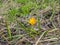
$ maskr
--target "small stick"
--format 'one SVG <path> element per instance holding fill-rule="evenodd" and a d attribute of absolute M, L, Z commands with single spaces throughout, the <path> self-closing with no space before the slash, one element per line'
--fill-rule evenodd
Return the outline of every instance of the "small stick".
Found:
<path fill-rule="evenodd" d="M 38 44 L 40 40 L 44 35 L 46 32 L 45 30 L 40 37 L 38 39 L 35 44 L 35 45 L 39 45 Z"/>

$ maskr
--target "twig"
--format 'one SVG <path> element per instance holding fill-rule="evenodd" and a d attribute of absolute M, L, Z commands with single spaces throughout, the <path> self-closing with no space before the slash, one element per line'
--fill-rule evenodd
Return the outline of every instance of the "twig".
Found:
<path fill-rule="evenodd" d="M 42 33 L 42 34 L 36 42 L 35 45 L 39 45 L 37 44 L 39 43 L 41 38 L 43 37 L 46 32 L 46 31 Z M 52 32 L 58 30 L 58 28 L 56 28 L 50 31 L 47 32 Z M 45 40 L 43 41 L 48 41 L 49 40 L 50 41 L 55 39 L 59 39 L 57 38 L 53 38 L 51 39 Z M 41 40 L 41 42 L 42 42 L 42 41 Z"/>
<path fill-rule="evenodd" d="M 47 32 L 52 32 L 60 29 L 56 28 Z"/>
<path fill-rule="evenodd" d="M 35 45 L 39 45 L 38 44 L 40 40 L 44 35 L 46 32 L 45 30 L 40 37 L 38 39 L 35 44 Z"/>
<path fill-rule="evenodd" d="M 39 14 L 43 14 L 48 12 L 53 9 L 49 6 L 43 10 L 39 11 Z"/>
<path fill-rule="evenodd" d="M 52 41 L 59 40 L 60 38 L 60 37 L 58 38 L 54 38 L 43 40 L 38 41 L 41 42 Z"/>
<path fill-rule="evenodd" d="M 17 45 L 23 42 L 24 40 L 25 42 L 25 37 L 23 37 L 23 38 L 17 41 L 15 45 Z"/>

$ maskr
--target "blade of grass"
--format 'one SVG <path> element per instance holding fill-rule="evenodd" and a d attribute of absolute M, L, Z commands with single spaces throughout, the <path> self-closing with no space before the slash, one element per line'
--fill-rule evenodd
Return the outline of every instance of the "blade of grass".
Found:
<path fill-rule="evenodd" d="M 12 38 L 11 31 L 9 27 L 8 22 L 6 20 L 6 25 L 7 29 L 8 37 L 10 37 L 10 41 Z"/>
<path fill-rule="evenodd" d="M 53 18 L 55 13 L 54 5 L 56 4 L 52 3 L 52 14 L 50 18 L 50 20 L 51 22 Z M 55 1 L 53 0 L 52 0 L 53 2 Z"/>
<path fill-rule="evenodd" d="M 40 18 L 41 17 L 37 16 L 38 20 L 38 29 L 41 30 Z"/>
<path fill-rule="evenodd" d="M 17 20 L 18 25 L 20 26 L 22 30 L 23 30 L 29 34 L 30 30 L 29 32 L 29 29 L 24 26 L 24 24 L 23 24 Z"/>
<path fill-rule="evenodd" d="M 23 37 L 25 35 L 16 35 L 14 36 L 11 37 L 13 38 Z M 6 38 L 9 39 L 10 37 Z"/>
<path fill-rule="evenodd" d="M 28 28 L 25 27 L 24 24 L 20 23 L 22 22 L 17 21 L 22 29 L 23 30 L 31 37 L 34 37 L 35 33 L 37 36 L 38 33 L 34 30 L 32 26 L 31 26 Z"/>
<path fill-rule="evenodd" d="M 37 34 L 36 30 L 34 30 L 33 26 L 30 26 L 30 30 L 29 28 L 30 32 L 29 33 L 30 37 L 34 38 L 38 33 Z"/>

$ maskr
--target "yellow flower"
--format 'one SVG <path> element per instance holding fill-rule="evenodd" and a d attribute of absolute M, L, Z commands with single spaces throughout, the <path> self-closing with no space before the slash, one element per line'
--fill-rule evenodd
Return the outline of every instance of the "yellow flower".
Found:
<path fill-rule="evenodd" d="M 29 23 L 32 25 L 35 25 L 36 23 L 36 19 L 33 17 L 29 19 Z"/>

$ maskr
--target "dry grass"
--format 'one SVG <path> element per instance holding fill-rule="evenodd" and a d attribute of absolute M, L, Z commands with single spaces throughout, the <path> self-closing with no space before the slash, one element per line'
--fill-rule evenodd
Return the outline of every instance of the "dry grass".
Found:
<path fill-rule="evenodd" d="M 32 7 L 32 5 L 31 5 L 31 10 L 29 6 L 30 6 L 30 2 L 29 3 L 27 2 L 26 5 L 24 3 L 20 2 L 20 3 L 18 3 L 12 0 L 5 0 L 5 1 L 4 0 L 1 0 L 0 4 L 2 2 L 2 6 L 0 7 L 0 45 L 60 45 L 60 4 L 59 4 L 60 3 L 59 0 L 51 0 L 51 2 L 48 1 L 48 0 L 37 0 L 35 1 L 35 0 L 29 0 L 35 3 L 33 3 L 35 5 Z M 30 17 L 35 17 L 38 22 L 36 23 L 36 25 L 32 26 L 30 24 L 27 23 L 28 20 Z M 28 12 L 28 14 L 26 14 L 27 12 L 25 12 L 25 10 L 28 11 L 28 10 L 31 12 Z M 9 22 L 6 28 L 6 21 Z M 27 6 L 28 7 L 28 10 L 26 8 L 24 8 L 24 6 Z M 10 40 L 10 38 L 12 34 L 12 39 Z M 9 15 L 13 14 L 12 16 L 9 17 Z M 9 14 L 9 12 L 11 10 L 12 12 L 10 12 L 10 14 Z M 7 32 L 7 28 L 8 30 L 11 30 Z M 48 31 L 48 32 L 44 33 L 45 31 Z M 22 9 L 22 13 L 20 12 L 21 10 Z M 25 13 L 26 15 L 23 14 L 22 13 Z M 25 16 L 21 16 L 21 14 Z M 48 3 L 46 1 L 50 2 Z M 29 5 L 27 6 L 27 4 Z M 15 16 L 14 14 L 16 14 Z M 10 37 L 8 35 L 10 35 Z M 20 7 L 23 7 L 23 8 Z M 18 9 L 18 12 L 17 12 Z M 14 19 L 12 20 L 12 19 Z M 8 27 L 10 27 L 8 28 Z M 22 27 L 24 27 L 22 28 Z M 10 32 L 10 31 L 12 31 Z M 42 1 L 42 2 L 41 2 Z M 41 4 L 40 4 L 41 3 Z M 34 6 L 35 6 L 35 7 Z M 21 8 L 21 9 L 20 8 Z M 12 13 L 13 12 L 13 13 Z M 17 12 L 17 13 L 16 12 Z M 21 22 L 21 23 L 20 22 Z M 40 28 L 39 28 L 40 27 Z M 9 34 L 8 34 L 9 33 Z"/>

